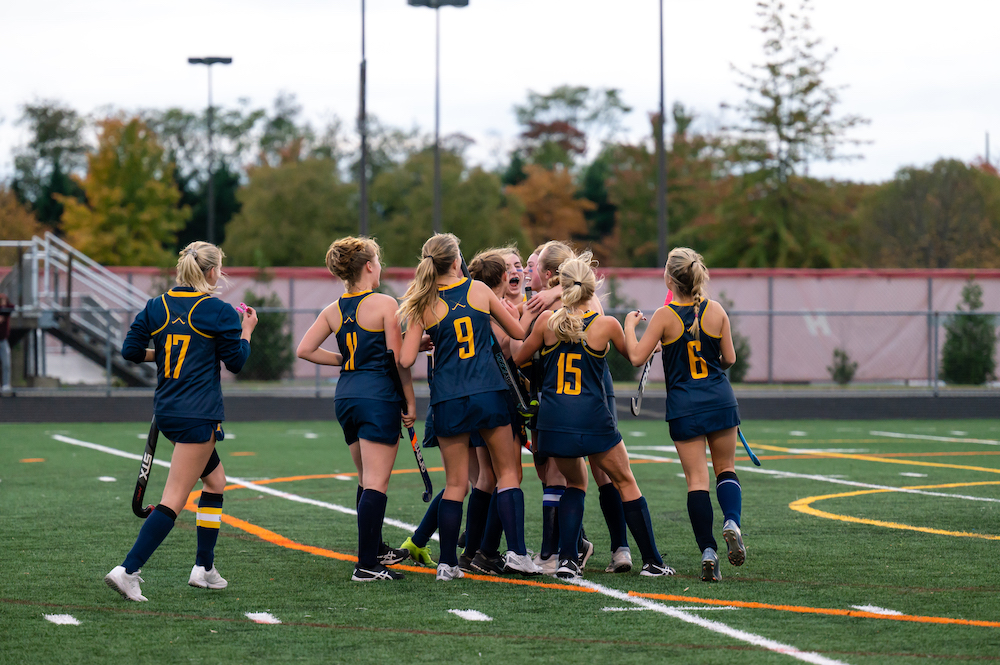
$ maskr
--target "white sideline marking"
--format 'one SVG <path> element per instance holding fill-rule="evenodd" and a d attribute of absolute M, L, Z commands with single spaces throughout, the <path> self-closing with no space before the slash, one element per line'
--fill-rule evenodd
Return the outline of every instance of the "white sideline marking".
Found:
<path fill-rule="evenodd" d="M 315 439 L 319 438 L 319 435 L 313 432 L 307 432 L 304 434 L 304 438 L 309 439 Z"/>
<path fill-rule="evenodd" d="M 794 431 L 790 431 L 788 435 L 793 436 L 800 437 L 807 436 L 807 432 L 803 431 L 796 430 Z"/>
<path fill-rule="evenodd" d="M 812 480 L 872 489 L 888 490 L 896 492 L 965 500 L 1000 503 L 1000 499 L 948 493 L 912 489 L 850 481 L 832 476 L 805 474 L 767 469 L 751 466 L 747 467 L 735 466 L 737 471 L 769 475 L 775 477 Z M 679 459 L 629 453 L 630 458 L 651 460 L 672 463 L 680 463 Z M 677 477 L 685 477 L 682 473 Z M 711 466 L 710 460 L 707 466 Z"/>
<path fill-rule="evenodd" d="M 637 431 L 632 431 L 627 434 L 631 437 L 643 437 L 647 436 L 647 432 Z"/>
<path fill-rule="evenodd" d="M 249 480 L 235 477 L 227 476 L 227 480 L 231 483 L 266 494 L 297 502 L 324 508 L 351 515 L 357 515 L 356 510 L 335 504 L 315 500 L 256 484 Z M 54 433 L 51 438 L 70 444 L 95 450 L 120 457 L 141 461 L 142 456 L 98 444 L 83 441 Z M 415 530 L 417 526 L 390 518 L 385 518 L 384 524 L 395 526 L 411 533 Z M 169 468 L 171 463 L 165 461 L 154 459 L 152 463 Z M 436 532 L 430 539 L 439 540 L 439 536 Z"/>
<path fill-rule="evenodd" d="M 960 431 L 954 430 L 949 432 L 951 435 L 956 436 L 963 436 L 968 434 L 964 431 Z"/>
<path fill-rule="evenodd" d="M 988 445 L 1000 446 L 1000 441 L 980 439 L 947 437 L 931 435 L 910 434 L 894 432 L 874 431 L 869 431 L 870 435 L 881 436 L 892 438 L 911 439 L 960 443 L 974 443 Z"/>
<path fill-rule="evenodd" d="M 353 481 L 354 479 L 353 477 L 342 475 L 337 475 L 333 477 L 338 480 L 345 481 Z"/>
<path fill-rule="evenodd" d="M 871 605 L 852 605 L 851 607 L 858 610 L 880 615 L 895 616 L 900 616 L 904 613 L 898 611 Z"/>
<path fill-rule="evenodd" d="M 923 478 L 928 477 L 927 474 L 916 473 L 912 472 L 900 472 L 899 474 L 900 476 L 918 478 Z"/>
<path fill-rule="evenodd" d="M 281 624 L 282 622 L 276 617 L 268 612 L 248 612 L 244 615 L 251 620 L 259 624 Z"/>
<path fill-rule="evenodd" d="M 113 477 L 109 476 L 101 476 L 97 479 L 102 482 L 116 482 L 117 479 Z"/>
<path fill-rule="evenodd" d="M 623 592 L 605 587 L 587 580 L 572 580 L 571 583 L 596 591 L 604 595 L 625 602 L 629 602 L 653 611 L 667 615 L 743 642 L 757 646 L 816 665 L 845 665 L 842 661 L 834 660 L 812 652 L 805 652 L 793 646 L 785 644 L 714 621 L 691 614 L 684 610 L 676 609 L 648 599 L 629 595 Z"/>
<path fill-rule="evenodd" d="M 470 621 L 492 621 L 492 618 L 487 615 L 476 610 L 463 610 L 451 609 L 446 611 L 464 619 Z"/>
<path fill-rule="evenodd" d="M 45 614 L 43 618 L 53 623 L 59 625 L 80 625 L 80 621 L 71 615 L 67 614 Z"/>
<path fill-rule="evenodd" d="M 676 447 L 672 445 L 668 446 L 627 446 L 627 450 L 632 451 L 632 450 L 643 451 L 666 452 L 671 452 L 676 453 Z"/>
<path fill-rule="evenodd" d="M 738 610 L 742 608 L 731 606 L 666 606 L 667 609 L 680 610 L 710 611 L 723 610 Z M 610 612 L 645 611 L 647 611 L 651 608 L 641 607 L 604 607 L 601 611 Z"/>

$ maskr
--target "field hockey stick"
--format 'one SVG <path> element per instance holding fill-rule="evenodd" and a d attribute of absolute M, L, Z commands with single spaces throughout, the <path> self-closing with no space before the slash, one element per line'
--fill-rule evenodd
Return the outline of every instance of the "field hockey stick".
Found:
<path fill-rule="evenodd" d="M 631 411 L 634 416 L 639 415 L 645 387 L 648 380 L 649 374 L 653 360 L 655 354 L 651 354 L 644 366 L 640 378 L 637 393 L 631 400 Z"/>
<path fill-rule="evenodd" d="M 138 517 L 144 519 L 150 515 L 154 508 L 151 504 L 143 508 L 142 503 L 155 453 L 159 432 L 154 414 L 151 423 L 146 442 L 143 456 L 132 501 L 132 511 Z"/>
<path fill-rule="evenodd" d="M 761 463 L 757 457 L 751 449 L 747 441 L 740 428 L 738 426 L 737 430 L 738 436 L 740 440 L 751 460 L 756 466 L 761 466 Z"/>
<path fill-rule="evenodd" d="M 425 462 L 422 455 L 415 431 L 414 427 L 407 427 L 407 431 L 411 445 L 425 489 L 422 495 L 422 500 L 426 503 L 430 502 L 433 492 L 433 488 Z M 396 363 L 394 354 L 392 350 L 388 350 L 386 354 L 386 361 L 387 369 L 393 382 L 395 388 L 401 399 L 405 402 L 405 395 Z"/>
<path fill-rule="evenodd" d="M 490 329 L 491 352 L 509 392 L 514 398 L 519 412 L 527 417 L 537 412 L 537 405 L 526 400 L 516 377 L 512 374 L 500 345 Z M 467 279 L 472 279 L 465 260 L 460 251 L 462 273 Z"/>

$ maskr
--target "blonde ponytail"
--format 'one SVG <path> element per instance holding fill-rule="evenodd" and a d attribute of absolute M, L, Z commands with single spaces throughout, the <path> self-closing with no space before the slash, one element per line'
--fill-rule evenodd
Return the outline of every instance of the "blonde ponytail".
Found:
<path fill-rule="evenodd" d="M 225 256 L 224 252 L 218 247 L 207 242 L 195 241 L 186 246 L 180 253 L 177 263 L 175 280 L 177 285 L 194 288 L 196 291 L 209 294 L 215 293 L 220 287 L 210 285 L 205 274 L 213 268 L 219 268 L 221 281 L 225 276 L 221 273 L 222 261 Z"/>
<path fill-rule="evenodd" d="M 679 294 L 685 297 L 691 297 L 694 301 L 694 321 L 688 330 L 698 341 L 700 338 L 700 323 L 701 307 L 707 300 L 705 288 L 709 280 L 709 273 L 703 262 L 703 257 L 692 249 L 684 247 L 679 247 L 674 249 L 669 253 L 665 268 L 665 276 L 669 276 L 677 288 Z"/>
<path fill-rule="evenodd" d="M 451 233 L 434 235 L 424 243 L 422 250 L 422 258 L 416 269 L 415 277 L 408 287 L 398 311 L 398 318 L 402 321 L 409 321 L 423 316 L 427 309 L 431 308 L 437 299 L 436 281 L 438 276 L 446 274 L 455 260 L 459 258 L 459 239 Z"/>
<path fill-rule="evenodd" d="M 593 271 L 592 252 L 585 251 L 578 257 L 574 256 L 564 261 L 558 268 L 559 283 L 562 288 L 561 298 L 563 306 L 548 319 L 548 326 L 559 340 L 569 343 L 585 343 L 587 336 L 584 328 L 582 315 L 577 308 L 581 303 L 586 304 L 591 300 L 599 285 Z"/>

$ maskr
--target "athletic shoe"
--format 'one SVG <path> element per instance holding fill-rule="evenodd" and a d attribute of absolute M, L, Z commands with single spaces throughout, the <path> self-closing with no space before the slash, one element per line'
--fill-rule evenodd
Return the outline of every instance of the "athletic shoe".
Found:
<path fill-rule="evenodd" d="M 663 576 L 671 576 L 675 575 L 675 570 L 668 566 L 662 564 L 646 563 L 642 567 L 640 574 L 642 576 L 654 577 Z"/>
<path fill-rule="evenodd" d="M 465 548 L 466 544 L 467 535 L 467 531 L 463 530 L 458 539 L 457 543 L 457 547 L 463 549 Z"/>
<path fill-rule="evenodd" d="M 380 545 L 377 557 L 379 563 L 384 566 L 395 565 L 405 560 L 410 557 L 410 551 L 402 548 L 398 549 L 391 548 L 383 541 Z"/>
<path fill-rule="evenodd" d="M 606 568 L 604 572 L 611 573 L 622 573 L 629 572 L 632 567 L 632 559 L 629 547 L 623 546 L 617 549 L 613 552 L 611 561 Z"/>
<path fill-rule="evenodd" d="M 557 555 L 554 554 L 547 557 L 543 557 L 540 555 L 536 555 L 533 559 L 533 563 L 540 568 L 543 574 L 548 575 L 554 575 L 559 567 L 560 563 Z"/>
<path fill-rule="evenodd" d="M 144 581 L 139 575 L 140 570 L 128 575 L 123 566 L 117 566 L 105 576 L 104 581 L 109 587 L 121 594 L 124 599 L 140 602 L 144 602 L 149 599 L 142 595 L 139 583 Z"/>
<path fill-rule="evenodd" d="M 702 569 L 701 580 L 707 582 L 716 582 L 721 581 L 722 577 L 719 565 L 719 557 L 713 548 L 706 548 L 703 553 L 701 564 Z"/>
<path fill-rule="evenodd" d="M 729 562 L 734 566 L 740 566 L 745 562 L 746 556 L 746 549 L 744 545 L 740 528 L 733 520 L 726 520 L 723 529 L 723 536 L 727 545 Z"/>
<path fill-rule="evenodd" d="M 582 539 L 583 550 L 578 553 L 581 571 L 586 565 L 595 550 L 594 544 L 585 537 L 587 536 L 583 536 Z"/>
<path fill-rule="evenodd" d="M 521 555 L 508 551 L 504 557 L 504 571 L 515 571 L 527 576 L 541 575 L 542 569 L 533 562 L 529 555 L 525 554 Z"/>
<path fill-rule="evenodd" d="M 195 565 L 192 569 L 189 579 L 188 584 L 194 587 L 213 589 L 223 589 L 228 586 L 228 582 L 220 575 L 215 567 L 207 571 L 203 566 Z"/>
<path fill-rule="evenodd" d="M 391 581 L 404 579 L 403 573 L 388 568 L 383 565 L 379 564 L 370 567 L 357 564 L 352 575 L 352 581 L 360 582 L 375 581 Z"/>
<path fill-rule="evenodd" d="M 418 547 L 409 536 L 402 544 L 399 548 L 407 550 L 411 558 L 418 563 L 422 565 L 436 566 L 437 564 L 432 560 L 430 547 Z"/>
<path fill-rule="evenodd" d="M 472 566 L 472 557 L 467 556 L 464 552 L 459 555 L 458 560 L 458 566 L 462 571 L 471 573 L 476 572 Z"/>
<path fill-rule="evenodd" d="M 582 579 L 582 571 L 576 562 L 565 559 L 559 562 L 555 575 L 558 578 L 566 580 L 573 580 Z"/>
<path fill-rule="evenodd" d="M 450 581 L 464 577 L 464 573 L 459 566 L 452 566 L 442 563 L 438 565 L 437 570 L 436 579 L 439 581 Z"/>
<path fill-rule="evenodd" d="M 471 566 L 475 572 L 489 575 L 500 576 L 505 574 L 503 559 L 498 555 L 486 555 L 480 549 L 476 554 L 471 563 Z"/>

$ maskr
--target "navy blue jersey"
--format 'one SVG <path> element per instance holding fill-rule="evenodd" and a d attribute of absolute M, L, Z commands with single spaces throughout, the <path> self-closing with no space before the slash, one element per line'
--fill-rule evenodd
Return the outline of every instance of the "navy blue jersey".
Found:
<path fill-rule="evenodd" d="M 426 329 L 434 344 L 434 379 L 431 385 L 431 404 L 479 393 L 507 390 L 507 386 L 492 355 L 492 344 L 491 317 L 489 312 L 477 309 L 469 303 L 468 295 L 473 282 L 465 278 L 456 284 L 446 287 L 438 287 L 439 299 L 448 305 L 448 312 L 440 321 Z"/>
<path fill-rule="evenodd" d="M 607 348 L 599 352 L 592 349 L 584 343 L 569 343 L 560 341 L 553 345 L 542 349 L 543 378 L 539 403 L 537 429 L 595 435 L 615 434 L 616 430 L 615 420 L 609 406 L 605 380 Z M 585 329 L 601 315 L 596 312 L 587 312 L 582 315 Z"/>
<path fill-rule="evenodd" d="M 720 365 L 721 337 L 713 336 L 701 329 L 698 341 L 688 330 L 694 322 L 694 305 L 671 303 L 667 307 L 682 321 L 683 333 L 671 342 L 662 344 L 662 359 L 667 386 L 666 420 L 738 405 L 728 378 Z M 705 300 L 700 312 L 702 319 L 709 302 Z M 697 324 L 701 327 L 701 318 Z"/>
<path fill-rule="evenodd" d="M 154 415 L 171 416 L 221 421 L 225 419 L 220 378 L 220 359 L 234 374 L 241 370 L 250 353 L 250 343 L 242 339 L 240 318 L 232 306 L 218 299 L 188 287 L 175 287 L 165 294 L 150 300 L 134 320 L 123 344 L 122 354 L 125 359 L 138 363 L 143 362 L 148 342 L 153 339 L 158 380 L 154 398 Z"/>
<path fill-rule="evenodd" d="M 388 372 L 386 361 L 387 349 L 384 330 L 369 330 L 362 327 L 357 321 L 357 312 L 364 300 L 372 294 L 371 290 L 358 293 L 344 293 L 337 302 L 341 314 L 342 322 L 335 334 L 343 360 L 335 395 L 337 399 L 351 397 L 397 402 L 400 397 Z"/>

